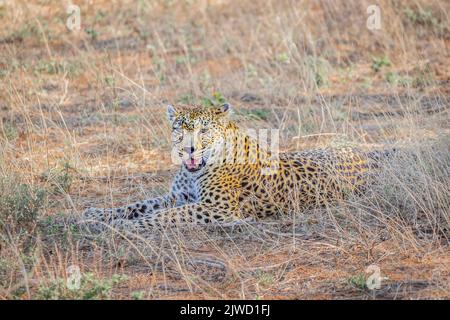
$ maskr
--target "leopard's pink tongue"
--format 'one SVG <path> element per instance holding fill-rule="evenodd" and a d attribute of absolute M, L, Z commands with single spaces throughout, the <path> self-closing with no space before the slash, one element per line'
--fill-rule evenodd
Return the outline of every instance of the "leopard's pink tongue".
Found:
<path fill-rule="evenodd" d="M 186 167 L 187 165 L 188 169 L 195 169 L 197 167 L 197 163 L 196 163 L 195 159 L 188 159 L 190 160 L 186 162 Z"/>

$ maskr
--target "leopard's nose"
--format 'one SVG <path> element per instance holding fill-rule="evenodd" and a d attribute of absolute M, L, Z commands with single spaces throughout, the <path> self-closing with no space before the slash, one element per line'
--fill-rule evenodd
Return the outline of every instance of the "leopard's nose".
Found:
<path fill-rule="evenodd" d="M 191 154 L 194 153 L 195 150 L 193 146 L 188 146 L 190 147 L 185 147 L 184 150 L 187 154 Z"/>

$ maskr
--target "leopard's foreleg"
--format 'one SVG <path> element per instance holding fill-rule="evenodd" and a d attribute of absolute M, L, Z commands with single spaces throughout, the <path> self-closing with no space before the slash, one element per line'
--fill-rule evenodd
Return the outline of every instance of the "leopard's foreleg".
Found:
<path fill-rule="evenodd" d="M 135 230 L 140 231 L 149 230 L 153 228 L 157 228 L 177 226 L 200 225 L 211 225 L 216 224 L 218 225 L 230 223 L 241 220 L 228 209 L 221 209 L 201 202 L 199 203 L 191 203 L 181 206 L 159 211 L 153 214 L 143 215 L 135 219 L 129 220 L 122 219 L 114 222 L 114 226 L 128 230 Z"/>

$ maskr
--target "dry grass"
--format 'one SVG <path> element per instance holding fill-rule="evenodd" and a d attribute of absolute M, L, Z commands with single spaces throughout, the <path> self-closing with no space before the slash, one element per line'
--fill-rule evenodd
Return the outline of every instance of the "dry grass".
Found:
<path fill-rule="evenodd" d="M 173 298 L 368 299 L 450 298 L 449 214 L 450 210 L 449 85 L 449 2 L 436 0 L 392 1 L 378 1 L 382 11 L 382 29 L 374 32 L 365 28 L 369 1 L 225 1 L 80 1 L 82 31 L 70 33 L 65 26 L 65 4 L 58 1 L 4 1 L 0 2 L 0 299 L 69 298 Z M 113 206 L 165 192 L 175 168 L 170 163 L 169 127 L 165 121 L 165 102 L 198 102 L 207 105 L 223 97 L 236 107 L 235 118 L 242 127 L 279 128 L 284 151 L 328 145 L 358 145 L 368 149 L 396 145 L 406 150 L 385 164 L 378 181 L 369 192 L 330 207 L 304 212 L 292 212 L 282 220 L 248 224 L 235 228 L 191 230 L 172 229 L 144 236 L 116 234 L 92 235 L 59 218 L 79 213 L 87 206 Z M 379 291 L 370 291 L 364 285 L 366 266 L 377 264 L 385 278 Z M 81 289 L 73 293 L 64 284 L 70 264 L 79 266 L 84 275 Z"/>

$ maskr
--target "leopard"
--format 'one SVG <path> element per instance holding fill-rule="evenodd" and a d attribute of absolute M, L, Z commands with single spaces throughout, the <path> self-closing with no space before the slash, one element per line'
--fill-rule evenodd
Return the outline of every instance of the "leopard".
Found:
<path fill-rule="evenodd" d="M 233 109 L 229 103 L 213 107 L 173 105 L 167 105 L 167 118 L 171 127 L 172 144 L 171 159 L 179 166 L 168 193 L 152 198 L 115 208 L 87 208 L 82 215 L 87 220 L 138 230 L 185 225 L 207 225 L 226 224 L 253 219 L 277 218 L 293 211 L 323 206 L 345 198 L 349 193 L 363 192 L 368 182 L 368 177 L 375 167 L 378 153 L 369 153 L 354 147 L 329 147 L 288 152 L 280 152 L 268 147 L 247 130 L 241 129 L 230 115 Z"/>

